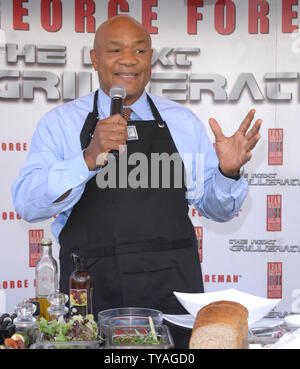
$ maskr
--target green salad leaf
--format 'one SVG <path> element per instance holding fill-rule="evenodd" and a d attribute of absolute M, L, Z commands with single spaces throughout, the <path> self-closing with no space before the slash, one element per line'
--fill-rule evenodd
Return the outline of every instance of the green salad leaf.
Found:
<path fill-rule="evenodd" d="M 38 323 L 38 327 L 40 331 L 44 334 L 46 339 L 52 341 L 57 341 L 82 340 L 94 340 L 98 338 L 98 328 L 97 324 L 94 320 L 94 316 L 90 314 L 84 317 L 80 315 L 74 316 L 66 320 L 62 318 L 52 320 L 49 322 L 42 317 Z"/>

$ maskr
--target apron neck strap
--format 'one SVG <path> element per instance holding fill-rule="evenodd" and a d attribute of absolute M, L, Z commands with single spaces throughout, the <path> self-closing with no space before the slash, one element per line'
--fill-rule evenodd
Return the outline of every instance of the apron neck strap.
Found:
<path fill-rule="evenodd" d="M 94 95 L 93 107 L 93 111 L 91 112 L 94 114 L 98 117 L 98 109 L 97 105 L 98 97 L 98 91 L 100 90 L 97 90 Z"/>
<path fill-rule="evenodd" d="M 85 122 L 81 131 L 80 136 L 81 148 L 84 149 L 88 146 L 90 142 L 97 123 L 98 121 L 98 110 L 97 106 L 98 94 L 98 90 L 97 90 L 94 95 L 93 110 L 94 111 L 90 112 L 86 118 Z"/>
<path fill-rule="evenodd" d="M 150 106 L 151 110 L 156 122 L 163 125 L 164 123 L 164 122 L 154 103 L 153 101 L 147 93 L 147 99 Z"/>

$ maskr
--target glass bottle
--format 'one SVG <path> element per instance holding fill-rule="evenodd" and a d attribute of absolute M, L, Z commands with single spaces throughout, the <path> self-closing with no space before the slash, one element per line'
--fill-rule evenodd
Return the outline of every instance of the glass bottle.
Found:
<path fill-rule="evenodd" d="M 27 337 L 28 335 L 29 344 L 30 344 L 34 343 L 35 339 L 35 333 L 37 328 L 37 324 L 36 320 L 33 316 L 36 310 L 36 306 L 28 300 L 24 299 L 21 303 L 16 305 L 15 311 L 17 315 L 17 317 L 13 320 L 13 324 L 14 324 L 16 328 L 16 332 L 20 332 L 25 333 Z"/>
<path fill-rule="evenodd" d="M 68 301 L 68 296 L 65 294 L 59 292 L 59 290 L 55 290 L 57 291 L 53 294 L 48 295 L 48 300 L 50 304 L 50 306 L 47 310 L 49 315 L 49 319 L 50 321 L 54 319 L 58 320 L 61 317 L 66 318 L 69 311 L 69 310 L 65 305 Z"/>
<path fill-rule="evenodd" d="M 58 288 L 58 269 L 56 260 L 52 257 L 52 240 L 49 238 L 45 238 L 41 240 L 40 248 L 41 256 L 37 264 L 35 269 L 36 291 L 36 298 L 40 305 L 40 313 L 39 320 L 42 316 L 47 320 L 49 320 L 49 315 L 47 309 L 50 305 L 48 298 L 49 295 L 54 293 Z"/>
<path fill-rule="evenodd" d="M 93 289 L 92 284 L 92 278 L 86 269 L 86 263 L 85 259 L 81 257 L 77 254 L 73 253 L 72 258 L 75 264 L 75 271 L 71 274 L 69 282 L 70 310 L 71 316 L 80 314 L 84 316 L 88 314 L 92 314 L 92 293 Z"/>

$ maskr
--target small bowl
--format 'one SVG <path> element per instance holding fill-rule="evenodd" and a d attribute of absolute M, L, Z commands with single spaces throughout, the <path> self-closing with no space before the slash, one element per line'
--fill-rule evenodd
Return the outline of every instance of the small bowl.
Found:
<path fill-rule="evenodd" d="M 98 319 L 100 334 L 104 333 L 104 335 L 107 335 L 110 326 L 119 326 L 134 327 L 149 326 L 149 317 L 151 317 L 154 325 L 159 327 L 163 321 L 163 314 L 161 311 L 145 308 L 129 307 L 127 308 L 117 308 L 100 311 L 98 314 Z"/>
<path fill-rule="evenodd" d="M 300 316 L 298 313 L 297 315 L 293 315 L 287 316 L 284 318 L 284 321 L 287 327 L 300 327 Z"/>

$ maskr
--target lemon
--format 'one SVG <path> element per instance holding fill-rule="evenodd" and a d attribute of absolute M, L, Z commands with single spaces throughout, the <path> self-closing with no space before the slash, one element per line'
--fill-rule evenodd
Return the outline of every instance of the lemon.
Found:
<path fill-rule="evenodd" d="M 17 332 L 11 336 L 12 339 L 16 341 L 21 340 L 24 342 L 25 347 L 27 347 L 29 343 L 29 338 L 25 333 L 21 332 Z"/>

